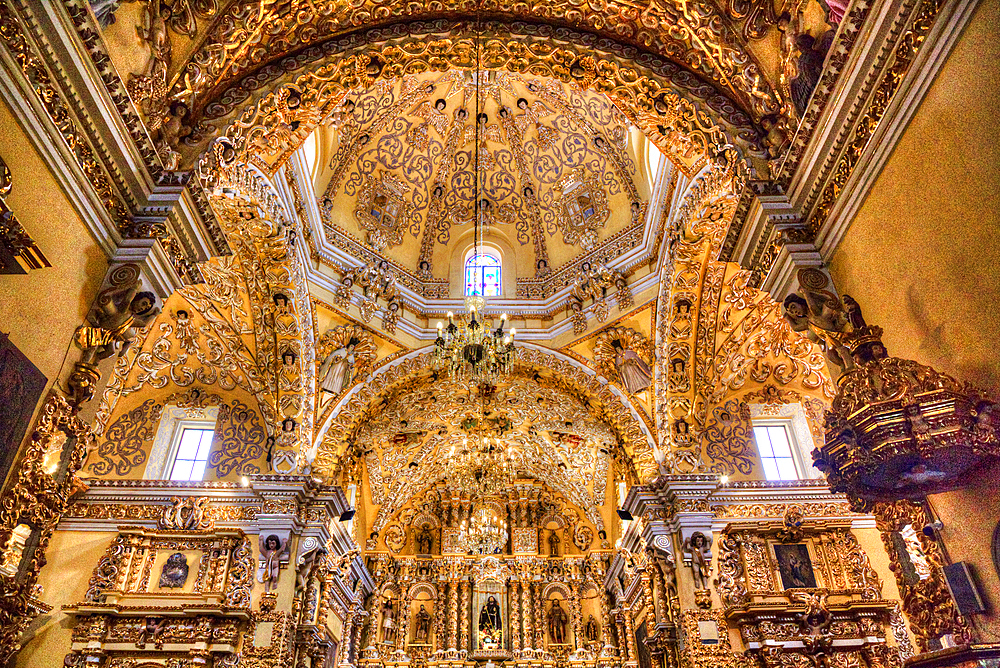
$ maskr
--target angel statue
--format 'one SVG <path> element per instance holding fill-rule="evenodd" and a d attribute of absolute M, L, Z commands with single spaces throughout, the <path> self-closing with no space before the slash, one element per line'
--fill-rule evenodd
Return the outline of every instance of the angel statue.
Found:
<path fill-rule="evenodd" d="M 75 343 L 83 352 L 81 363 L 91 365 L 114 355 L 124 353 L 130 346 L 136 330 L 147 326 L 158 313 L 155 295 L 151 292 L 140 291 L 141 283 L 136 279 L 128 284 L 102 292 L 89 316 L 90 324 L 79 327 L 74 336 Z"/>
<path fill-rule="evenodd" d="M 324 359 L 319 372 L 321 383 L 321 390 L 336 395 L 340 394 L 350 383 L 353 375 L 355 362 L 355 348 L 359 342 L 357 338 L 351 337 L 346 345 L 334 350 Z"/>
<path fill-rule="evenodd" d="M 696 531 L 683 543 L 683 551 L 690 555 L 692 573 L 696 590 L 705 590 L 709 588 L 712 556 L 711 547 L 711 539 L 700 531 Z"/>
<path fill-rule="evenodd" d="M 264 585 L 265 592 L 273 591 L 277 586 L 280 570 L 280 562 L 287 549 L 287 540 L 281 540 L 276 534 L 270 534 L 261 540 L 260 549 L 261 559 L 257 574 L 257 580 Z"/>
<path fill-rule="evenodd" d="M 819 270 L 809 268 L 798 271 L 800 286 L 798 292 L 787 295 L 783 303 L 783 314 L 793 331 L 817 344 L 825 354 L 828 360 L 843 372 L 853 369 L 855 364 L 851 351 L 844 343 L 845 338 L 855 330 L 854 322 L 860 321 L 860 314 L 854 301 L 850 310 L 832 293 L 824 289 L 829 281 Z"/>
<path fill-rule="evenodd" d="M 629 394 L 636 394 L 645 390 L 649 387 L 652 381 L 652 372 L 648 364 L 633 350 L 624 348 L 620 339 L 615 339 L 611 343 L 615 351 L 615 358 L 614 365 L 624 385 Z"/>

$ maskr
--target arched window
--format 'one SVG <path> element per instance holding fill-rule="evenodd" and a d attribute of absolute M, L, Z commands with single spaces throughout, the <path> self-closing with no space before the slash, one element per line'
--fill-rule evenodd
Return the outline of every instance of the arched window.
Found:
<path fill-rule="evenodd" d="M 480 253 L 469 257 L 465 265 L 465 296 L 479 295 L 486 297 L 501 296 L 501 264 L 499 259 L 493 255 Z"/>

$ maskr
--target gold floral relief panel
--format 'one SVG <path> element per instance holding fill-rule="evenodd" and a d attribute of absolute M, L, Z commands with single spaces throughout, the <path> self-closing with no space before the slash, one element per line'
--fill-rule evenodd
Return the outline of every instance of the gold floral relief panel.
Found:
<path fill-rule="evenodd" d="M 252 399 L 234 397 L 227 403 L 220 407 L 214 435 L 213 444 L 208 460 L 206 472 L 212 471 L 218 479 L 236 479 L 242 475 L 270 472 L 270 459 L 273 454 L 272 449 L 273 439 L 270 439 L 259 411 L 255 410 Z"/>
<path fill-rule="evenodd" d="M 273 397 L 264 380 L 268 376 L 254 352 L 254 322 L 240 275 L 240 264 L 231 258 L 218 258 L 205 264 L 206 284 L 186 287 L 166 300 L 162 313 L 117 361 L 97 413 L 98 446 L 88 457 L 84 470 L 87 475 L 116 478 L 142 478 L 166 405 L 193 404 L 197 414 L 209 396 L 214 396 L 213 420 L 218 430 L 208 468 L 220 477 L 234 476 L 245 467 L 262 469 L 266 456 L 268 428 L 266 416 L 274 414 Z"/>

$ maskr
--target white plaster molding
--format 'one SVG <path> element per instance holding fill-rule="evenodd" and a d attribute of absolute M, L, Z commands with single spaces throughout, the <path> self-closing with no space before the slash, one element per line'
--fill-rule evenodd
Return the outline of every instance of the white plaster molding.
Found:
<path fill-rule="evenodd" d="M 923 100 L 940 72 L 974 13 L 979 0 L 957 0 L 944 5 L 888 107 L 830 213 L 827 222 L 817 235 L 816 244 L 825 261 L 832 257 L 903 135 L 910 122 L 919 111 Z"/>
<path fill-rule="evenodd" d="M 63 3 L 53 3 L 43 12 L 30 12 L 31 26 L 39 39 L 49 65 L 55 69 L 66 103 L 72 107 L 77 120 L 94 146 L 96 156 L 125 190 L 123 194 L 138 212 L 145 206 L 157 207 L 156 182 L 147 168 L 145 159 L 139 151 L 93 59 L 82 42 L 76 28 Z M 170 199 L 172 231 L 182 240 L 184 247 L 202 261 L 219 253 L 187 187 L 183 187 L 179 202 L 175 196 Z M 137 120 L 142 116 L 133 105 L 132 109 Z M 27 3 L 22 3 L 26 9 L 31 9 Z"/>
<path fill-rule="evenodd" d="M 0 91 L 34 148 L 55 178 L 65 196 L 79 216 L 95 241 L 108 257 L 114 254 L 121 237 L 89 180 L 77 163 L 75 158 L 39 101 L 29 82 L 24 78 L 19 67 L 5 48 L 0 48 Z M 17 180 L 17 165 L 12 165 L 15 189 L 21 186 Z"/>
<path fill-rule="evenodd" d="M 312 233 L 313 242 L 320 260 L 319 264 L 310 259 L 304 263 L 307 281 L 334 294 L 340 282 L 323 263 L 345 269 L 357 267 L 362 261 L 339 248 L 328 240 L 327 231 L 323 224 L 313 186 L 301 151 L 296 151 L 286 165 L 293 173 L 299 188 L 306 217 L 303 223 Z M 668 202 L 670 178 L 676 168 L 666 161 L 670 168 L 661 168 L 647 210 L 642 243 L 607 264 L 609 268 L 625 272 L 636 266 L 649 261 L 657 235 L 658 222 L 663 216 L 664 207 L 670 206 L 671 212 L 663 224 L 668 223 L 677 207 L 684 200 L 677 195 L 685 186 L 682 174 L 672 199 Z M 541 300 L 513 298 L 490 298 L 489 312 L 507 312 L 528 319 L 551 317 L 551 313 L 564 307 L 572 288 L 568 286 Z M 442 317 L 447 311 L 464 311 L 464 298 L 429 299 L 402 284 L 397 284 L 400 298 L 404 305 L 404 309 L 431 318 Z M 567 318 L 549 327 L 530 329 L 518 327 L 519 338 L 540 340 L 552 338 L 572 330 L 572 322 Z M 403 315 L 397 323 L 397 328 L 420 340 L 432 340 L 437 336 L 435 327 L 421 327 Z M 652 271 L 630 284 L 633 294 L 640 294 L 658 282 L 657 271 Z M 352 303 L 360 304 L 360 296 L 352 295 Z"/>

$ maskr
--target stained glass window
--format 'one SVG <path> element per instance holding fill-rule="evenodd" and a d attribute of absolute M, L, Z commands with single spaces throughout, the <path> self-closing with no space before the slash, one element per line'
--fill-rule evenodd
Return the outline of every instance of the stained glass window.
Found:
<path fill-rule="evenodd" d="M 496 256 L 485 254 L 477 254 L 470 257 L 465 263 L 465 279 L 466 283 L 465 292 L 466 296 L 478 295 L 487 297 L 500 296 L 501 292 L 501 266 L 500 261 Z"/>

